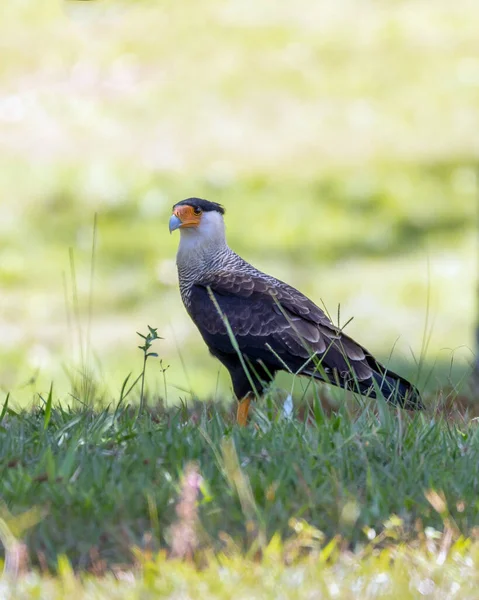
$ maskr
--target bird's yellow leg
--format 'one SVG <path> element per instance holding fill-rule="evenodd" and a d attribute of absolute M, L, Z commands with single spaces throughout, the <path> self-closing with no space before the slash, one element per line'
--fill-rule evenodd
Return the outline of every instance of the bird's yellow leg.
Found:
<path fill-rule="evenodd" d="M 249 394 L 239 401 L 237 411 L 237 424 L 243 427 L 247 425 L 249 411 L 251 400 L 251 395 Z"/>

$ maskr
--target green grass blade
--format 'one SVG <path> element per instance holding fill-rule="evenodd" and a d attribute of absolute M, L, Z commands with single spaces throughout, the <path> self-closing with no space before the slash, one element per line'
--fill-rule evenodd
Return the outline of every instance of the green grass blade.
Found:
<path fill-rule="evenodd" d="M 43 428 L 45 432 L 46 428 L 47 429 L 51 419 L 52 409 L 53 387 L 53 382 L 51 382 L 51 384 L 48 396 L 46 402 L 44 412 Z"/>
<path fill-rule="evenodd" d="M 0 416 L 0 422 L 1 424 L 4 418 L 7 413 L 10 395 L 10 393 L 8 393 L 4 402 Z"/>

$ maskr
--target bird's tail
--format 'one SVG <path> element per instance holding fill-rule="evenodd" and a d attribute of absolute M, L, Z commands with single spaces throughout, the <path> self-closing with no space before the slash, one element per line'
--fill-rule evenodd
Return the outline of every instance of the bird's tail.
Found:
<path fill-rule="evenodd" d="M 404 378 L 389 370 L 385 370 L 383 373 L 377 372 L 372 373 L 373 382 L 359 382 L 360 391 L 372 397 L 377 397 L 376 386 L 387 401 L 408 410 L 423 410 L 424 408 L 420 394 L 416 387 Z M 360 389 L 368 386 L 368 390 Z"/>

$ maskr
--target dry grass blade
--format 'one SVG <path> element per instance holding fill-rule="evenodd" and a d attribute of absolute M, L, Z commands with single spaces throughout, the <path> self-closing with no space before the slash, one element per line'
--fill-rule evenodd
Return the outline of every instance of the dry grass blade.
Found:
<path fill-rule="evenodd" d="M 176 508 L 177 520 L 170 530 L 171 539 L 170 546 L 171 550 L 170 555 L 173 558 L 178 558 L 192 560 L 198 545 L 197 527 L 199 521 L 197 503 L 202 478 L 196 463 L 188 463 L 185 469 L 182 481 L 180 498 Z"/>
<path fill-rule="evenodd" d="M 11 579 L 17 579 L 19 575 L 27 571 L 28 563 L 28 553 L 27 546 L 22 542 L 16 539 L 5 520 L 0 517 L 0 540 L 5 550 L 5 559 L 3 575 Z"/>
<path fill-rule="evenodd" d="M 251 550 L 259 550 L 265 547 L 266 543 L 266 537 L 263 529 L 259 523 L 259 512 L 254 497 L 249 479 L 242 469 L 238 457 L 234 443 L 232 439 L 228 438 L 223 440 L 221 444 L 225 472 L 231 486 L 236 490 L 246 522 L 245 524 L 249 539 Z"/>

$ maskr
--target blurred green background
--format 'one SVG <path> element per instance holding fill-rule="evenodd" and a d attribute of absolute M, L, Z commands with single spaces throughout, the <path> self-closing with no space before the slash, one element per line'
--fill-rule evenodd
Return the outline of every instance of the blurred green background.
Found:
<path fill-rule="evenodd" d="M 171 204 L 192 195 L 224 203 L 230 245 L 255 265 L 295 285 L 318 303 L 324 302 L 334 318 L 341 302 L 341 322 L 356 317 L 346 330 L 382 359 L 405 365 L 412 372 L 422 352 L 429 365 L 438 364 L 429 385 L 455 378 L 450 361 L 464 368 L 472 361 L 476 270 L 476 207 L 479 194 L 479 9 L 476 1 L 302 1 L 269 4 L 241 0 L 76 2 L 11 0 L 2 7 L 0 81 L 0 389 L 24 404 L 54 381 L 58 395 L 71 389 L 68 380 L 85 362 L 99 384 L 99 393 L 117 393 L 125 376 L 142 368 L 136 332 L 153 325 L 165 339 L 154 348 L 170 367 L 166 374 L 168 399 L 231 395 L 229 379 L 208 353 L 180 303 L 174 259 L 179 237 L 167 234 Z M 148 374 L 149 390 L 164 394 L 159 361 L 151 361 Z M 94 215 L 98 216 L 93 279 L 91 259 Z"/>

